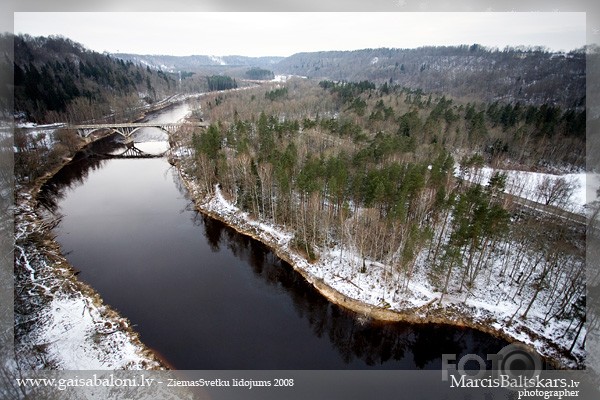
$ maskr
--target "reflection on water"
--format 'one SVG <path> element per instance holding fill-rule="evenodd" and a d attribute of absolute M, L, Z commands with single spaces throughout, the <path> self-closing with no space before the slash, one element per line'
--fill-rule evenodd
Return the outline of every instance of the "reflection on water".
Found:
<path fill-rule="evenodd" d="M 485 355 L 493 352 L 500 343 L 495 339 L 471 330 L 433 324 L 416 325 L 403 323 L 388 323 L 373 321 L 343 309 L 330 303 L 310 286 L 290 265 L 279 259 L 261 243 L 240 234 L 220 222 L 209 217 L 199 215 L 193 221 L 199 226 L 203 227 L 206 239 L 213 251 L 220 251 L 223 246 L 251 267 L 254 277 L 262 280 L 268 285 L 278 290 L 282 289 L 291 298 L 296 316 L 307 321 L 313 334 L 319 338 L 326 338 L 337 350 L 344 364 L 354 364 L 358 360 L 365 365 L 371 367 L 420 369 L 441 367 L 440 358 L 443 353 L 462 355 L 473 352 Z"/>
<path fill-rule="evenodd" d="M 109 154 L 116 149 L 120 148 L 121 144 L 117 142 L 113 136 L 96 141 L 93 146 L 91 146 L 75 154 L 72 161 L 67 164 L 56 173 L 53 178 L 44 183 L 38 196 L 39 203 L 43 206 L 54 212 L 57 208 L 57 203 L 63 198 L 66 191 L 82 184 L 91 172 L 95 171 L 101 168 L 106 161 L 105 154 Z"/>
<path fill-rule="evenodd" d="M 92 285 L 109 304 L 131 320 L 145 344 L 157 351 L 177 369 L 428 369 L 441 367 L 441 355 L 475 353 L 485 358 L 486 354 L 497 352 L 505 343 L 476 331 L 445 326 L 378 323 L 344 310 L 328 302 L 286 263 L 279 259 L 262 244 L 238 233 L 219 222 L 196 212 L 173 168 L 163 159 L 124 159 L 104 160 L 94 157 L 95 147 L 75 160 L 44 186 L 40 201 L 64 217 L 56 229 L 57 239 L 72 264 L 81 271 L 80 278 Z"/>

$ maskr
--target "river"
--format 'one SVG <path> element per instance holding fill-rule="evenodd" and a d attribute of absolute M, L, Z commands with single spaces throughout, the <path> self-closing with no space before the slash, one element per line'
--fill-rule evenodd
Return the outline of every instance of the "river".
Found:
<path fill-rule="evenodd" d="M 440 369 L 442 353 L 456 354 L 458 360 L 462 355 L 473 353 L 485 356 L 496 352 L 508 343 L 474 330 L 442 325 L 414 325 L 406 323 L 382 323 L 369 320 L 329 303 L 286 263 L 279 259 L 263 245 L 196 211 L 175 170 L 164 158 L 105 159 L 97 154 L 117 153 L 121 148 L 117 135 L 97 143 L 56 174 L 42 189 L 43 204 L 63 218 L 55 230 L 56 238 L 70 263 L 80 272 L 79 278 L 94 287 L 106 302 L 132 322 L 142 341 L 174 368 L 191 370 L 240 369 Z M 167 137 L 158 129 L 145 129 L 136 134 L 137 147 L 149 152 L 163 147 Z M 150 116 L 151 121 L 174 121 L 186 115 L 187 106 L 182 105 Z"/>

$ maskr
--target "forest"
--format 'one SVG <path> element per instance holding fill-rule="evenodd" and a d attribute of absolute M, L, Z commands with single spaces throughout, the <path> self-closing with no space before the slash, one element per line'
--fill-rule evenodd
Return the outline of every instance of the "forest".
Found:
<path fill-rule="evenodd" d="M 21 35 L 12 37 L 2 37 L 6 41 L 14 40 L 14 107 L 24 120 L 39 123 L 66 122 L 80 122 L 110 116 L 116 120 L 129 120 L 137 113 L 141 103 L 150 104 L 176 91 L 176 80 L 173 76 L 160 70 L 156 70 L 85 49 L 82 45 L 62 37 L 34 37 Z"/>
<path fill-rule="evenodd" d="M 332 248 L 353 253 L 363 261 L 354 267 L 353 275 L 370 274 L 374 262 L 384 266 L 383 285 L 393 287 L 399 297 L 414 279 L 421 279 L 441 294 L 440 304 L 446 295 L 469 297 L 485 289 L 492 281 L 501 284 L 503 299 L 517 303 L 512 319 L 528 320 L 532 309 L 543 310 L 540 322 L 545 325 L 561 321 L 571 321 L 561 333 L 569 338 L 570 350 L 581 347 L 585 305 L 585 227 L 558 217 L 553 213 L 532 211 L 519 205 L 511 196 L 503 195 L 508 179 L 501 169 L 521 169 L 531 171 L 555 171 L 578 170 L 585 165 L 585 112 L 544 104 L 538 106 L 496 102 L 465 102 L 387 83 L 378 85 L 370 81 L 342 82 L 290 79 L 286 84 L 211 96 L 198 105 L 211 123 L 209 129 L 178 138 L 180 144 L 194 149 L 194 157 L 185 164 L 189 174 L 195 176 L 204 193 L 210 195 L 217 191 L 251 217 L 294 232 L 293 248 L 313 263 Z M 548 182 L 536 188 L 549 206 L 562 206 L 574 189 Z M 486 165 L 497 169 L 487 184 L 480 184 L 479 172 Z"/>
<path fill-rule="evenodd" d="M 237 88 L 237 82 L 232 78 L 228 76 L 215 75 L 207 77 L 208 87 L 209 91 L 216 91 L 233 89 Z"/>
<path fill-rule="evenodd" d="M 256 67 L 252 67 L 254 68 L 251 68 L 245 72 L 245 76 L 250 79 L 257 80 L 270 80 L 275 78 L 275 76 L 273 72 L 269 70 Z"/>

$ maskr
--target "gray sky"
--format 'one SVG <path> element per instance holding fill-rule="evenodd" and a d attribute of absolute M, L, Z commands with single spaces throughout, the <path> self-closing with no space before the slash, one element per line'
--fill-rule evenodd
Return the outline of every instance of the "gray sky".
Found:
<path fill-rule="evenodd" d="M 409 48 L 430 45 L 451 45 L 479 43 L 485 46 L 503 48 L 508 45 L 544 46 L 552 50 L 569 50 L 582 47 L 586 42 L 586 15 L 582 12 L 527 12 L 437 13 L 367 12 L 339 13 L 212 12 L 187 13 L 115 12 L 15 12 L 14 17 L 14 32 L 37 36 L 60 35 L 67 37 L 95 51 L 122 52 L 144 54 L 190 55 L 196 54 L 260 56 L 287 56 L 302 51 L 347 50 L 382 47 Z"/>

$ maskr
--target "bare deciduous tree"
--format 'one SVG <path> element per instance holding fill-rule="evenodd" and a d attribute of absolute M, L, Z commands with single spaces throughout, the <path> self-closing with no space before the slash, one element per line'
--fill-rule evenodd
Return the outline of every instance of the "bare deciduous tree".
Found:
<path fill-rule="evenodd" d="M 579 186 L 578 182 L 572 178 L 560 177 L 556 178 L 549 176 L 545 176 L 537 186 L 537 195 L 539 201 L 546 205 L 564 206 L 568 205 L 574 192 Z"/>

